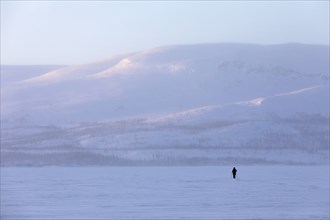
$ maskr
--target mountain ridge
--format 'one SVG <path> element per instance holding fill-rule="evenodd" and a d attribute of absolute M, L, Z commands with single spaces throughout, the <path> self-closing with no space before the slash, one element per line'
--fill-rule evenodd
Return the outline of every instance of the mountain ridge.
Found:
<path fill-rule="evenodd" d="M 32 69 L 25 68 L 31 77 L 21 77 L 23 68 L 18 68 L 16 76 L 12 75 L 14 67 L 9 72 L 1 71 L 1 77 L 6 79 L 1 85 L 1 147 L 1 151 L 7 158 L 1 160 L 3 165 L 37 164 L 34 159 L 38 160 L 39 165 L 49 164 L 45 160 L 39 159 L 53 155 L 56 159 L 52 160 L 54 165 L 95 164 L 158 164 L 194 164 L 215 164 L 231 163 L 300 164 L 325 164 L 329 159 L 329 46 L 293 44 L 277 45 L 232 44 L 201 44 L 197 45 L 166 46 L 114 57 L 86 64 L 63 67 L 40 74 L 34 74 Z"/>

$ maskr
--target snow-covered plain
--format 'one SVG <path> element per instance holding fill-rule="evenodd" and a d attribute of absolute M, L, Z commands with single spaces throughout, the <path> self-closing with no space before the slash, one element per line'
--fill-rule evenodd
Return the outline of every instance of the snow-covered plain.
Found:
<path fill-rule="evenodd" d="M 321 220 L 329 219 L 329 166 L 238 166 L 238 179 L 231 179 L 231 167 L 225 166 L 213 167 L 205 166 L 203 167 L 59 167 L 23 168 L 13 167 L 1 168 L 1 220 L 67 219 L 120 220 L 137 219 L 141 220 L 158 219 L 208 220 L 241 219 L 250 220 L 254 219 L 263 220 Z"/>

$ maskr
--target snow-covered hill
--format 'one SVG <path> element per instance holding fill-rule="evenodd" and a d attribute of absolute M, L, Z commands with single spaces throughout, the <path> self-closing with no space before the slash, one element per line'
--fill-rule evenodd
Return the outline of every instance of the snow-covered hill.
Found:
<path fill-rule="evenodd" d="M 222 164 L 241 163 L 288 163 L 293 164 L 304 163 L 313 164 L 326 163 L 329 159 L 329 46 L 293 44 L 277 45 L 217 44 L 200 44 L 162 47 L 115 57 L 88 64 L 63 67 L 50 67 L 44 72 L 40 72 L 40 67 L 1 67 L 1 101 L 1 145 L 3 165 L 26 164 L 185 164 L 208 163 Z"/>

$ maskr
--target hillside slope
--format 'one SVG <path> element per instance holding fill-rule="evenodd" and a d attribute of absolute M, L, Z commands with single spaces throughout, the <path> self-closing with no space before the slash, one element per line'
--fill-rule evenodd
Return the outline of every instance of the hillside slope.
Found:
<path fill-rule="evenodd" d="M 256 163 L 323 164 L 329 160 L 329 46 L 292 44 L 278 45 L 222 44 L 200 44 L 162 47 L 115 57 L 92 63 L 74 66 L 63 67 L 42 73 L 29 74 L 30 77 L 15 77 L 12 72 L 1 72 L 1 78 L 11 79 L 2 82 L 1 93 L 1 148 L 3 165 L 28 164 L 34 165 L 59 164 L 206 164 Z"/>

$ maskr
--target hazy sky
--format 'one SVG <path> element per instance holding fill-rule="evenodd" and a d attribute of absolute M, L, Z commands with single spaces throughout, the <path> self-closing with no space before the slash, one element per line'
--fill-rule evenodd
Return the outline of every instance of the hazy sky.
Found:
<path fill-rule="evenodd" d="M 329 1 L 196 1 L 157 1 L 153 2 L 143 1 L 73 1 L 69 2 L 61 1 L 16 1 L 12 2 L 1 0 L 1 64 L 73 64 L 89 62 L 119 54 L 137 51 L 158 46 L 178 44 L 190 44 L 212 42 L 228 42 L 274 44 L 293 42 L 313 44 L 329 44 Z"/>

